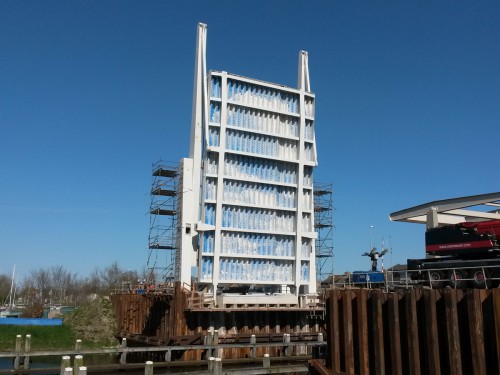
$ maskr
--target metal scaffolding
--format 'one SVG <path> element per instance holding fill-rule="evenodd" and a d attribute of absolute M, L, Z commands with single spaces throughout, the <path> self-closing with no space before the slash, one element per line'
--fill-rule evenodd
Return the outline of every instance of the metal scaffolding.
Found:
<path fill-rule="evenodd" d="M 175 277 L 176 252 L 177 248 L 176 240 L 177 224 L 178 192 L 177 191 L 179 174 L 178 165 L 171 163 L 166 163 L 161 160 L 153 164 L 152 173 L 152 185 L 150 195 L 150 222 L 148 242 L 148 247 L 149 251 L 147 265 L 151 278 L 158 279 L 157 281 L 174 281 Z"/>
<path fill-rule="evenodd" d="M 314 182 L 314 217 L 315 229 L 317 233 L 317 238 L 315 242 L 316 268 L 317 282 L 325 281 L 328 277 L 333 275 L 333 212 L 332 183 L 322 183 Z"/>

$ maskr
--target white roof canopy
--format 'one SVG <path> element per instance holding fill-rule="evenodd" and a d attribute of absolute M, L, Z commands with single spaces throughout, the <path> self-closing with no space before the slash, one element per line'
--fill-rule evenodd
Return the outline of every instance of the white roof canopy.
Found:
<path fill-rule="evenodd" d="M 435 201 L 431 202 L 399 211 L 390 214 L 390 220 L 426 224 L 428 228 L 444 225 L 455 224 L 462 222 L 472 222 L 494 220 L 500 220 L 500 192 L 456 198 Z"/>

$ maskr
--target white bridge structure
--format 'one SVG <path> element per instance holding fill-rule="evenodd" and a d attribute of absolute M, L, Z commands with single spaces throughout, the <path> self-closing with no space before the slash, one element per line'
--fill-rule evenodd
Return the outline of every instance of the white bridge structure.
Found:
<path fill-rule="evenodd" d="M 399 211 L 390 214 L 390 221 L 399 221 L 426 224 L 428 228 L 432 228 L 442 225 L 458 224 L 464 222 L 473 222 L 493 220 L 500 220 L 500 192 L 462 197 L 434 201 Z"/>
<path fill-rule="evenodd" d="M 207 25 L 199 23 L 197 34 L 190 147 L 189 158 L 182 159 L 180 165 L 180 188 L 178 194 L 178 250 L 176 279 L 191 285 L 192 273 L 196 272 L 198 284 L 204 285 L 205 291 L 218 299 L 218 305 L 238 302 L 261 305 L 272 304 L 287 304 L 297 306 L 301 296 L 316 294 L 316 283 L 313 169 L 317 166 L 317 157 L 314 126 L 315 96 L 311 91 L 309 78 L 308 53 L 300 50 L 298 62 L 298 87 L 293 88 L 221 71 L 207 71 L 206 52 Z M 245 287 L 259 286 L 263 293 L 220 293 L 225 289 L 235 286 Z"/>

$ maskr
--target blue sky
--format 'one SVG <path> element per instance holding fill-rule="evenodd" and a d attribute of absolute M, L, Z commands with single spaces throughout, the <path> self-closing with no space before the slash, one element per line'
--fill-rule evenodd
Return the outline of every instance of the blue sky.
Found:
<path fill-rule="evenodd" d="M 498 144 L 500 116 L 500 3 L 496 1 L 188 1 L 178 2 L 156 1 L 5 1 L 0 1 L 0 273 L 10 273 L 15 263 L 20 274 L 39 267 L 62 265 L 83 276 L 97 266 L 104 267 L 117 260 L 123 268 L 139 269 L 146 264 L 151 164 L 161 158 L 175 161 L 188 155 L 196 27 L 198 21 L 208 23 L 208 69 L 222 70 L 296 87 L 298 51 L 308 50 L 312 89 L 316 95 L 316 133 L 319 162 L 315 180 L 334 183 L 335 273 L 369 268 L 369 259 L 360 256 L 369 246 L 371 225 L 373 242 L 379 247 L 382 237 L 391 237 L 393 263 L 424 256 L 424 226 L 389 222 L 389 213 L 432 200 L 500 191 Z"/>

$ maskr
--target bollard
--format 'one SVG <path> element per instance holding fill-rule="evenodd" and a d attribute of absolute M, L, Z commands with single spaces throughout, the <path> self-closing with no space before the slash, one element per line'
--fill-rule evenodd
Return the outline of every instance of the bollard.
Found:
<path fill-rule="evenodd" d="M 16 356 L 14 362 L 14 368 L 15 370 L 19 370 L 20 364 L 20 355 L 22 348 L 22 336 L 20 335 L 16 335 L 16 339 L 15 348 Z"/>
<path fill-rule="evenodd" d="M 172 352 L 169 348 L 167 351 L 166 349 L 165 356 L 165 362 L 171 362 L 172 354 Z"/>
<path fill-rule="evenodd" d="M 251 349 L 251 358 L 256 358 L 256 337 L 253 333 L 250 338 L 250 344 L 252 344 L 253 345 Z"/>
<path fill-rule="evenodd" d="M 73 368 L 71 367 L 66 367 L 64 370 L 64 371 L 63 375 L 73 375 Z"/>
<path fill-rule="evenodd" d="M 29 334 L 26 335 L 25 344 L 25 354 L 26 354 L 24 358 L 24 369 L 27 370 L 30 368 L 30 358 L 29 354 L 31 350 L 31 335 Z"/>
<path fill-rule="evenodd" d="M 81 375 L 87 375 L 87 367 L 83 366 L 80 366 L 78 370 L 79 371 L 78 374 Z"/>
<path fill-rule="evenodd" d="M 120 358 L 120 363 L 121 365 L 125 365 L 126 364 L 126 360 L 127 354 L 126 352 L 122 352 Z M 121 344 L 121 348 L 127 348 L 127 339 L 125 338 L 123 338 Z"/>
<path fill-rule="evenodd" d="M 221 358 L 215 358 L 214 369 L 213 374 L 216 375 L 222 375 L 222 362 Z"/>
<path fill-rule="evenodd" d="M 76 355 L 74 358 L 74 375 L 80 375 L 79 368 L 83 366 L 83 356 L 81 355 Z"/>
<path fill-rule="evenodd" d="M 208 337 L 209 344 L 211 347 L 207 352 L 208 357 L 217 357 L 217 352 L 216 348 L 218 341 L 218 330 L 215 330 L 211 331 L 210 329 L 209 334 L 209 339 Z"/>
<path fill-rule="evenodd" d="M 80 351 L 81 351 L 82 344 L 82 340 L 81 339 L 77 339 L 75 345 L 75 351 L 79 352 Z"/>
<path fill-rule="evenodd" d="M 222 357 L 222 351 L 223 349 L 218 347 L 219 341 L 219 334 L 218 330 L 216 330 L 214 331 L 213 340 L 213 347 L 212 356 L 216 357 L 214 358 L 218 358 Z"/>
<path fill-rule="evenodd" d="M 283 340 L 285 349 L 284 348 L 285 356 L 290 356 L 291 349 L 290 344 L 290 334 L 285 333 L 283 336 Z"/>
<path fill-rule="evenodd" d="M 213 374 L 214 370 L 215 357 L 214 359 L 214 357 L 210 357 L 208 361 L 208 370 L 209 374 Z"/>
<path fill-rule="evenodd" d="M 147 361 L 145 364 L 145 375 L 153 375 L 153 362 L 151 361 Z"/>
<path fill-rule="evenodd" d="M 70 356 L 62 356 L 61 365 L 60 375 L 65 375 L 65 369 L 70 367 Z"/>
<path fill-rule="evenodd" d="M 263 363 L 263 367 L 266 368 L 270 368 L 270 359 L 269 354 L 265 353 L 267 354 L 264 354 Z"/>
<path fill-rule="evenodd" d="M 317 359 L 318 358 L 323 358 L 323 349 L 322 345 L 317 345 L 319 346 L 313 347 L 313 358 Z M 319 332 L 321 333 L 318 333 L 318 343 L 323 343 L 324 341 L 323 333 Z"/>

